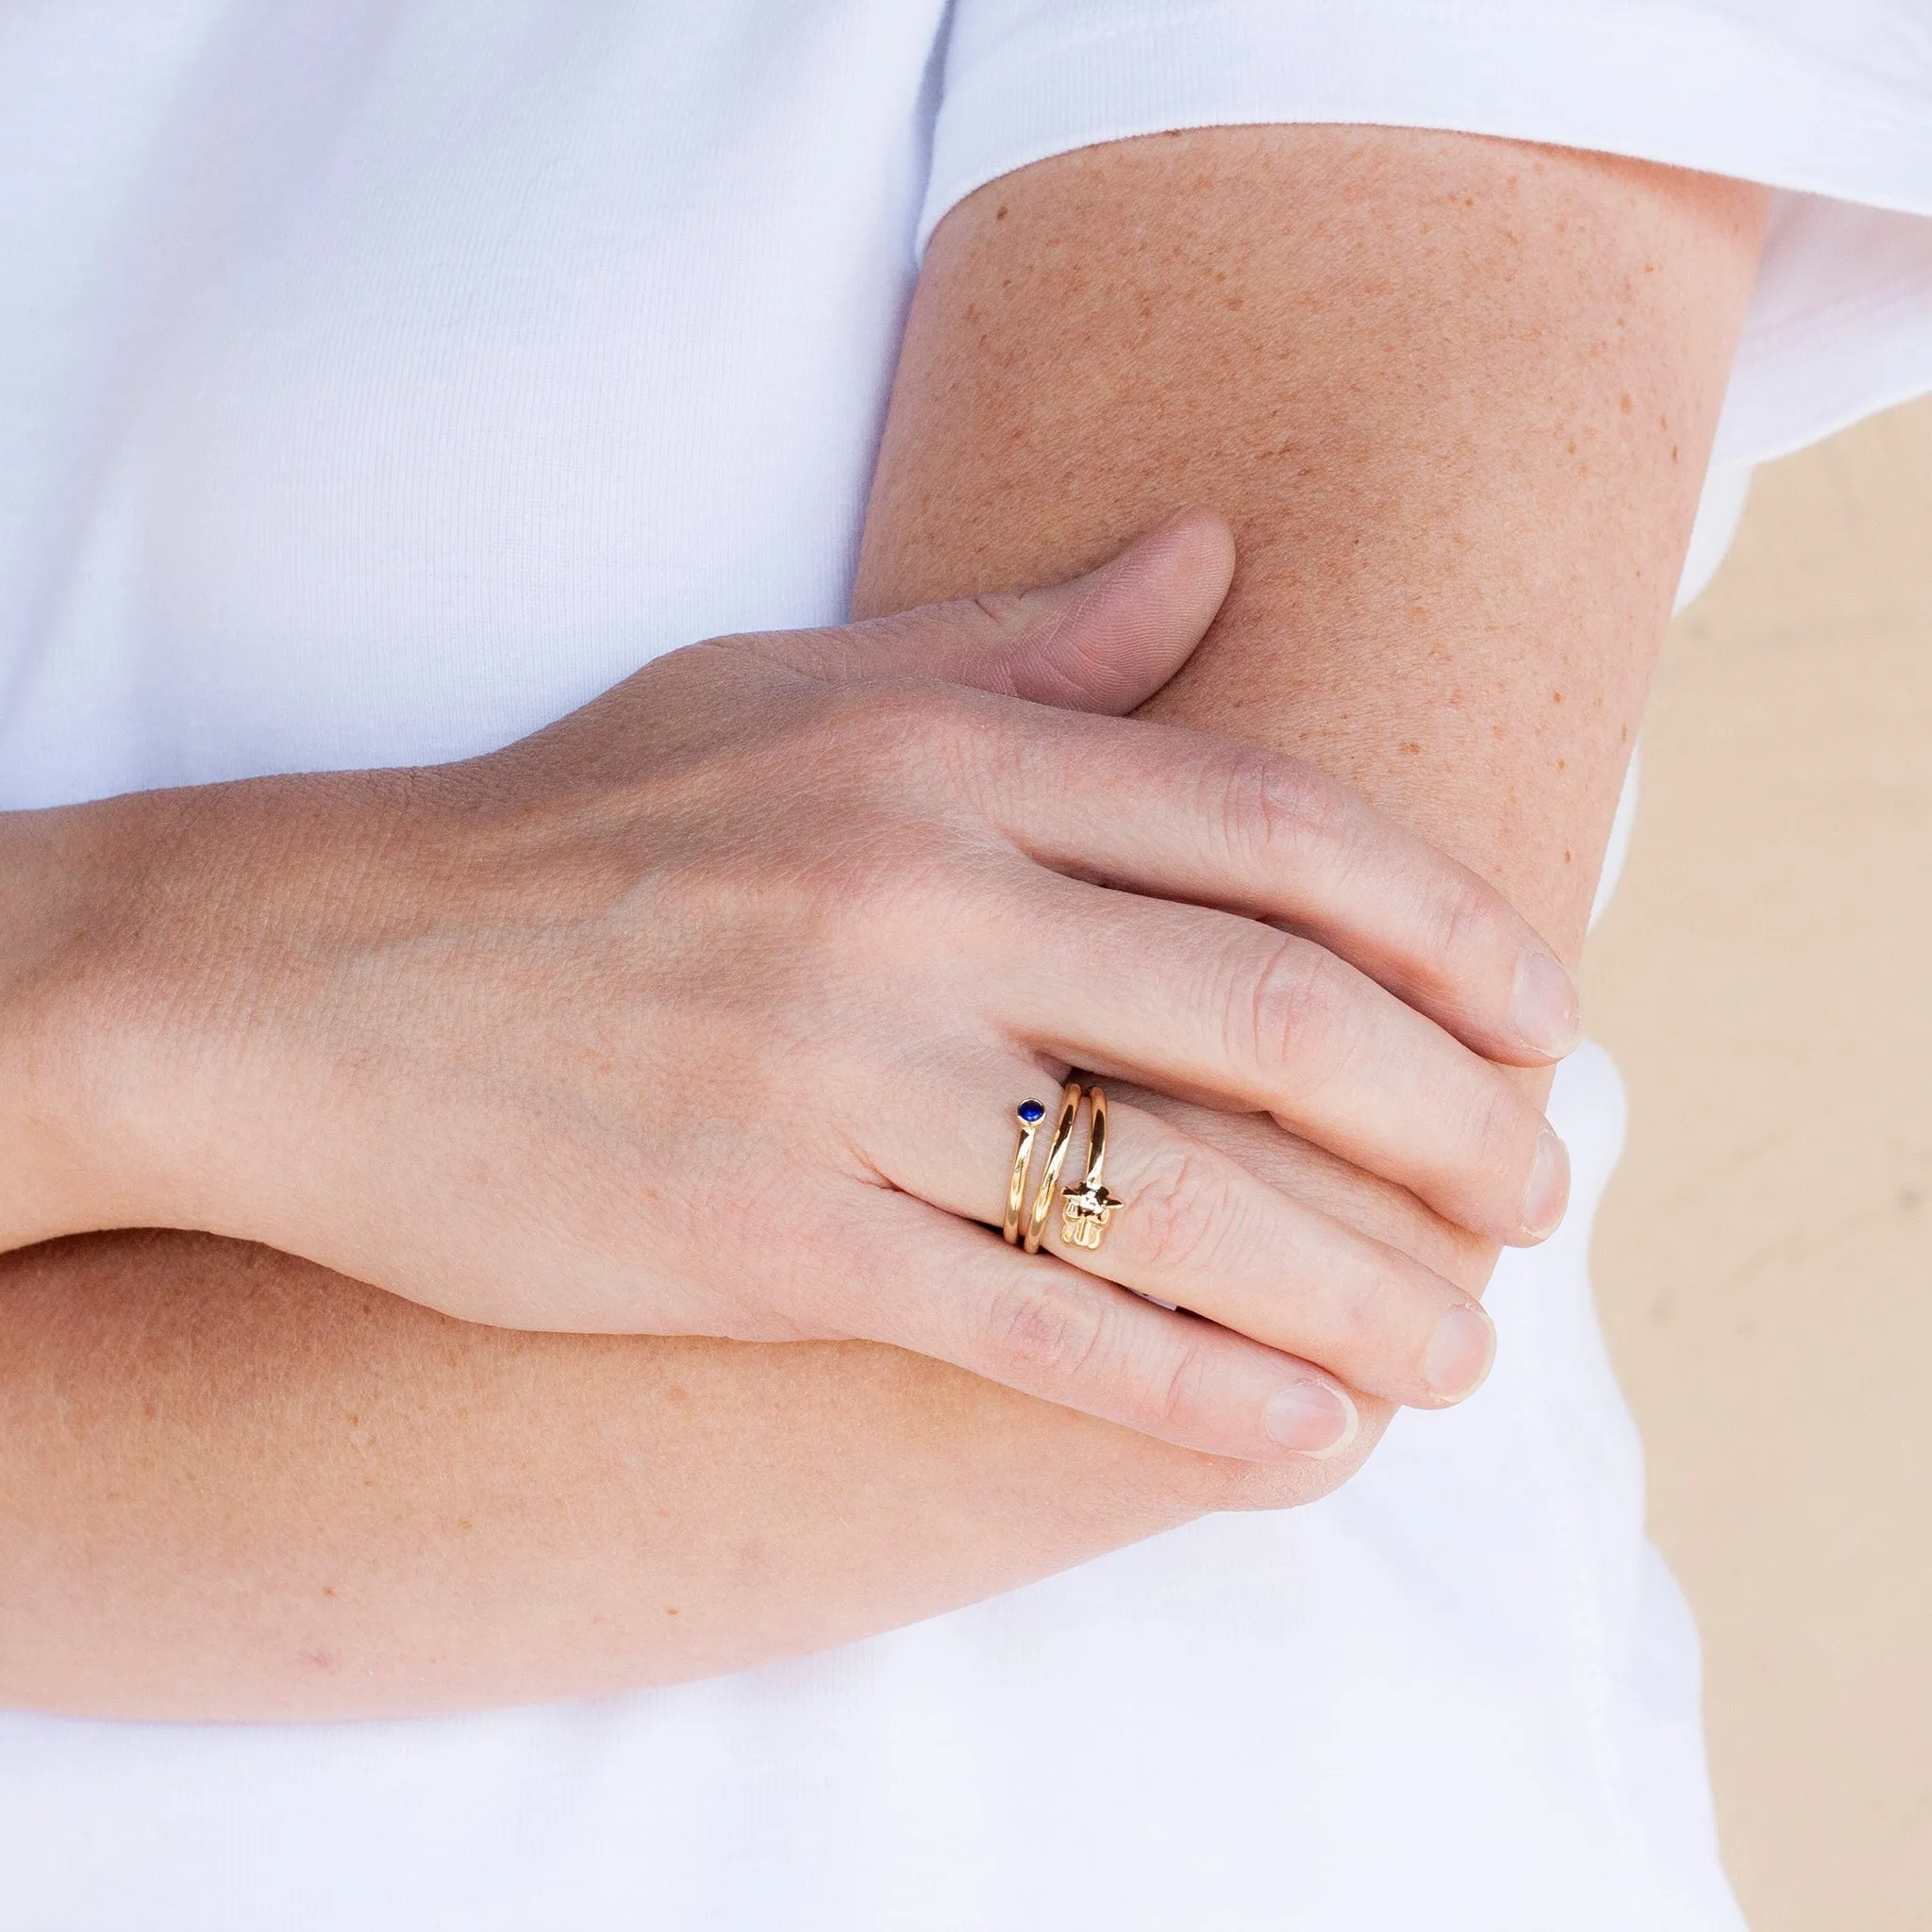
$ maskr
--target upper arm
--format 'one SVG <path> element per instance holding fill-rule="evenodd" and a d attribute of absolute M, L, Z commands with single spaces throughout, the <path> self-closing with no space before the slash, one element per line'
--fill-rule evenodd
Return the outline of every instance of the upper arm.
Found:
<path fill-rule="evenodd" d="M 1178 504 L 1204 504 L 1230 517 L 1241 546 L 1236 584 L 1209 640 L 1152 708 L 1309 756 L 1496 882 L 1566 952 L 1579 942 L 1654 652 L 1668 616 L 1756 258 L 1765 194 L 1750 185 L 1612 158 L 1457 135 L 1343 127 L 1240 127 L 1140 139 L 1064 154 L 992 182 L 953 209 L 934 235 L 910 317 L 866 528 L 856 602 L 860 613 L 1068 575 Z"/>

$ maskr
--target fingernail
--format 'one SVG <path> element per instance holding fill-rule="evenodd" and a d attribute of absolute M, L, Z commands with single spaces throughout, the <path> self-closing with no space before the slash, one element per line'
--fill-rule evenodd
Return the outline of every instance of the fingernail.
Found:
<path fill-rule="evenodd" d="M 1487 1377 L 1494 1354 L 1495 1340 L 1492 1323 L 1480 1311 L 1459 1307 L 1446 1310 L 1438 1324 L 1424 1356 L 1424 1379 L 1431 1393 L 1443 1402 L 1458 1402 L 1475 1391 Z"/>
<path fill-rule="evenodd" d="M 1524 1234 L 1536 1241 L 1552 1234 L 1560 1224 L 1567 1205 L 1569 1192 L 1569 1163 L 1565 1145 L 1554 1132 L 1545 1127 L 1540 1134 L 1532 1173 L 1524 1199 L 1523 1221 Z"/>
<path fill-rule="evenodd" d="M 1270 1400 L 1264 1413 L 1264 1426 L 1272 1440 L 1285 1447 L 1312 1457 L 1324 1457 L 1340 1453 L 1354 1440 L 1358 1424 L 1357 1410 L 1345 1395 L 1324 1383 L 1309 1380 L 1288 1385 Z"/>
<path fill-rule="evenodd" d="M 1573 1051 L 1582 1038 L 1576 988 L 1573 977 L 1558 960 L 1545 952 L 1532 951 L 1524 956 L 1517 971 L 1511 1008 L 1512 1021 L 1522 1041 L 1532 1050 L 1557 1058 Z"/>

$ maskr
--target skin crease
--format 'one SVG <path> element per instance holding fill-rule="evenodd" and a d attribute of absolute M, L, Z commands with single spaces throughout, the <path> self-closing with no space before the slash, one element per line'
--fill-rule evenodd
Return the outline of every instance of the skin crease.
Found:
<path fill-rule="evenodd" d="M 1574 957 L 1650 661 L 1664 625 L 1754 260 L 1764 196 L 1751 188 L 1595 158 L 1397 130 L 1220 130 L 1080 152 L 992 184 L 951 215 L 933 245 L 909 328 L 859 571 L 860 611 L 1065 575 L 1184 501 L 1225 512 L 1241 541 L 1235 588 L 1208 642 L 1153 708 L 1307 755 L 1500 885 L 1566 956 Z M 0 1699 L 43 1707 L 144 1716 L 327 1717 L 564 1696 L 705 1674 L 906 1624 L 1215 1508 L 1301 1501 L 1346 1476 L 1378 1433 L 1375 1410 L 1348 1458 L 1280 1473 L 1180 1452 L 891 1349 L 522 1335 L 464 1325 L 266 1252 L 193 1237 L 127 1235 L 56 1242 L 7 1259 L 0 1372 Z M 1477 1288 L 1493 1257 L 1401 1197 L 1241 1116 L 1205 1124 L 1241 1158 Z"/>

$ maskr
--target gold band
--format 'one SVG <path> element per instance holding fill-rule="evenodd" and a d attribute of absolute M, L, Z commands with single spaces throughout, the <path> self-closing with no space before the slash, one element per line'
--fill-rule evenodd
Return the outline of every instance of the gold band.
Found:
<path fill-rule="evenodd" d="M 1113 1211 L 1123 1204 L 1103 1186 L 1107 1131 L 1107 1101 L 1103 1091 L 1097 1084 L 1090 1089 L 1091 1122 L 1085 1172 L 1081 1187 L 1063 1190 L 1060 1239 L 1066 1244 L 1096 1251 L 1102 1244 Z"/>
<path fill-rule="evenodd" d="M 1019 1128 L 1015 1155 L 1010 1174 L 1003 1224 L 1004 1239 L 1010 1244 L 1019 1244 L 1022 1218 L 1034 1147 L 1046 1109 L 1036 1100 L 1027 1100 L 1015 1109 Z"/>
<path fill-rule="evenodd" d="M 1038 1253 L 1051 1211 L 1053 1196 L 1069 1152 L 1081 1096 L 1081 1087 L 1077 1081 L 1069 1081 L 1063 1088 L 1059 1109 L 1048 1147 L 1045 1165 L 1028 1214 L 1023 1246 L 1027 1255 Z"/>

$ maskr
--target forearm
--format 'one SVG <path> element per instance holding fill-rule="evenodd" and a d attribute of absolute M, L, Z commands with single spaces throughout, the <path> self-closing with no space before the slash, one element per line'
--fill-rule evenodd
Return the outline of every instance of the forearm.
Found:
<path fill-rule="evenodd" d="M 1428 138 L 1279 130 L 1211 136 L 1224 180 L 1196 152 L 1180 184 L 1161 169 L 1195 138 L 1067 158 L 990 190 L 941 233 L 915 318 L 867 535 L 860 607 L 1036 580 L 1190 498 L 1226 510 L 1241 534 L 1242 571 L 1216 637 L 1158 704 L 1169 714 L 1314 756 L 1503 885 L 1561 947 L 1574 949 L 1656 636 L 1660 633 L 1750 264 L 1751 192 L 1700 185 L 1659 196 L 1616 165 Z M 259 1252 L 166 1238 L 69 1244 L 8 1263 L 4 1439 L 9 1470 L 0 1699 L 131 1714 L 317 1716 L 557 1696 L 717 1672 L 867 1634 L 1004 1589 L 1218 1506 L 1294 1499 L 1299 1479 L 1211 1463 L 892 1351 L 525 1337 L 458 1325 Z M 1001 238 L 1032 220 L 1026 260 L 1048 259 L 1037 224 L 1066 223 L 1147 299 L 1087 279 L 1047 289 L 1002 272 Z M 1175 276 L 1115 245 L 1127 208 L 1155 207 L 1199 249 Z M 1478 179 L 1444 185 L 1443 148 L 1472 159 Z M 1335 146 L 1365 156 L 1374 180 L 1350 181 Z"/>
<path fill-rule="evenodd" d="M 114 1224 L 116 1205 L 102 1198 L 93 1175 L 112 1172 L 112 1161 L 98 1161 L 70 1135 L 71 1097 L 78 1074 L 74 1052 L 76 1033 L 63 991 L 84 969 L 78 958 L 98 923 L 94 899 L 103 880 L 120 869 L 109 814 L 97 806 L 0 813 L 0 1251 L 85 1226 Z"/>
<path fill-rule="evenodd" d="M 140 1233 L 53 1241 L 0 1259 L 0 1705 L 123 1716 L 203 1719 L 362 1716 L 575 1696 L 745 1668 L 898 1626 L 1047 1574 L 1218 1507 L 1293 1501 L 1333 1482 L 1333 1470 L 1265 1471 L 1188 1453 L 904 1352 L 864 1344 L 777 1346 L 522 1332 L 458 1323 L 272 1250 L 187 1234 Z M 225 801 L 182 794 L 0 820 L 0 865 L 14 914 L 0 972 L 6 1123 L 10 1245 L 91 1214 L 126 1221 L 167 1190 L 151 1178 L 114 1195 L 115 1146 L 152 1147 L 151 1132 L 115 1133 L 117 1114 L 142 1111 L 142 1058 L 196 1037 L 158 980 L 153 1010 L 122 1011 L 134 974 L 102 971 L 97 949 L 169 920 L 166 850 Z M 192 1133 L 162 1122 L 176 1185 L 196 1169 Z M 232 987 L 236 1000 L 272 999 L 272 948 Z M 277 870 L 274 825 L 242 845 L 250 865 Z M 271 789 L 235 804 L 259 830 Z"/>
<path fill-rule="evenodd" d="M 1596 156 L 1407 129 L 1225 128 L 1087 149 L 989 185 L 947 217 L 913 308 L 902 376 L 874 489 L 858 599 L 861 610 L 1017 583 L 1077 567 L 1178 503 L 1200 502 L 1229 516 L 1240 545 L 1236 583 L 1210 636 L 1149 712 L 1307 756 L 1498 885 L 1567 957 L 1577 952 L 1656 651 L 1668 618 L 1756 258 L 1766 196 L 1757 187 Z"/>
<path fill-rule="evenodd" d="M 742 1668 L 892 1628 L 1064 1567 L 1217 1507 L 1294 1501 L 1334 1482 L 1335 1466 L 1270 1472 L 1190 1454 L 900 1351 L 864 1345 L 776 1347 L 524 1333 L 458 1323 L 271 1250 L 179 1233 L 56 1241 L 0 1262 L 0 1703 L 123 1716 L 223 1718 L 356 1716 L 572 1696 Z M 223 1116 L 194 1086 L 212 1004 L 241 1018 L 273 1008 L 288 964 L 368 866 L 368 813 L 349 810 L 332 831 L 331 800 L 374 777 L 156 795 L 0 820 L 0 869 L 13 915 L 0 964 L 7 1246 L 59 1229 L 196 1214 L 195 1175 L 219 1159 Z M 273 1059 L 248 1061 L 249 1105 L 291 1106 Z M 238 908 L 246 946 L 208 939 L 207 900 Z M 304 835 L 331 855 L 318 874 L 289 850 Z M 215 872 L 177 862 L 186 850 L 214 854 Z M 245 819 L 245 838 L 219 832 L 224 812 Z"/>
<path fill-rule="evenodd" d="M 409 774 L 375 772 L 246 781 L 131 794 L 59 808 L 0 813 L 0 1253 L 71 1233 L 131 1226 L 226 1227 L 236 1210 L 216 1201 L 209 1184 L 224 1143 L 244 1143 L 261 1123 L 241 1117 L 242 1107 L 299 1115 L 300 1096 L 275 1059 L 256 1055 L 257 1017 L 274 1009 L 296 958 L 332 906 L 353 899 L 358 877 L 375 867 Z M 224 1083 L 227 1059 L 242 1061 L 244 1077 Z"/>
<path fill-rule="evenodd" d="M 752 1346 L 699 1341 L 540 1335 L 461 1324 L 270 1251 L 190 1235 L 133 1234 L 60 1242 L 0 1259 L 0 1703 L 110 1715 L 192 1719 L 357 1716 L 590 1695 L 741 1669 L 906 1624 L 1048 1573 L 1197 1514 L 1216 1493 L 1208 1462 L 928 1360 L 867 1344 Z"/>

